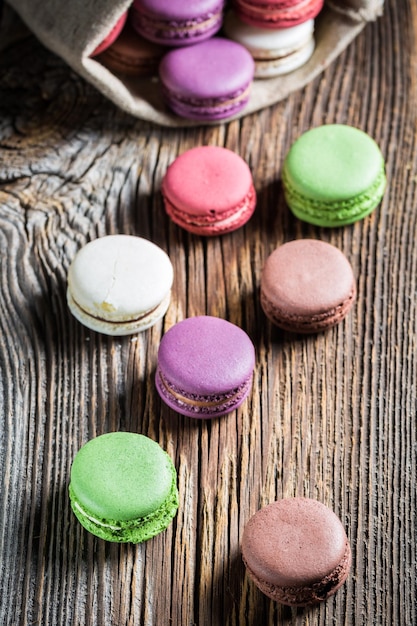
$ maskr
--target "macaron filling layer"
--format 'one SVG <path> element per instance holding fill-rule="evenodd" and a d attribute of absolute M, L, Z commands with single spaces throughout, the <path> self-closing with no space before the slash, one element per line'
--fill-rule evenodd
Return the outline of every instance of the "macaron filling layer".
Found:
<path fill-rule="evenodd" d="M 107 330 L 109 334 L 118 335 L 124 335 L 131 334 L 137 331 L 145 330 L 156 323 L 160 319 L 164 316 L 169 306 L 171 298 L 171 292 L 168 293 L 161 303 L 157 306 L 132 319 L 128 317 L 119 321 L 110 320 L 103 316 L 93 315 L 88 311 L 82 308 L 75 300 L 69 290 L 67 290 L 67 300 L 68 306 L 71 312 L 78 321 L 93 330 L 105 333 Z"/>
<path fill-rule="evenodd" d="M 224 116 L 228 116 L 241 110 L 249 100 L 251 88 L 251 83 L 243 88 L 226 96 L 209 98 L 189 97 L 172 91 L 165 86 L 162 87 L 163 92 L 173 111 L 181 115 L 196 119 L 205 119 L 208 115 L 213 116 L 213 119 L 219 119 Z"/>
<path fill-rule="evenodd" d="M 241 405 L 248 395 L 251 389 L 252 383 L 252 376 L 237 388 L 225 393 L 205 395 L 194 394 L 186 391 L 169 382 L 158 367 L 156 375 L 156 382 L 158 390 L 165 399 L 167 403 L 178 411 L 188 415 L 195 412 L 195 417 L 203 416 L 220 416 Z"/>
<path fill-rule="evenodd" d="M 219 30 L 221 25 L 221 13 L 213 14 L 179 23 L 163 21 L 157 18 L 153 19 L 148 15 L 141 14 L 137 11 L 134 15 L 133 21 L 134 27 L 144 35 L 156 40 L 158 42 L 165 39 L 180 39 L 182 46 L 190 38 L 190 43 L 194 43 L 196 38 L 202 34 L 213 34 Z"/>
<path fill-rule="evenodd" d="M 233 207 L 228 211 L 220 213 L 213 210 L 212 213 L 194 215 L 187 211 L 183 210 L 170 201 L 167 190 L 161 189 L 164 196 L 164 201 L 167 212 L 174 222 L 181 226 L 186 225 L 187 229 L 191 232 L 201 233 L 201 228 L 210 227 L 215 227 L 214 233 L 227 232 L 234 229 L 236 224 L 240 224 L 246 222 L 254 212 L 256 204 L 256 193 L 253 185 L 251 185 L 249 192 L 239 205 Z"/>
<path fill-rule="evenodd" d="M 267 78 L 273 75 L 275 76 L 291 72 L 303 65 L 310 59 L 315 49 L 315 40 L 312 38 L 297 50 L 286 54 L 267 59 L 263 57 L 257 57 L 253 55 L 255 63 L 255 78 Z"/>
<path fill-rule="evenodd" d="M 352 198 L 328 200 L 311 198 L 301 193 L 294 188 L 292 180 L 284 164 L 282 175 L 285 197 L 289 207 L 298 218 L 320 226 L 326 226 L 328 221 L 333 226 L 346 225 L 364 218 L 372 212 L 382 199 L 386 185 L 386 177 L 384 164 L 382 162 L 380 171 L 374 182 L 367 190 Z"/>

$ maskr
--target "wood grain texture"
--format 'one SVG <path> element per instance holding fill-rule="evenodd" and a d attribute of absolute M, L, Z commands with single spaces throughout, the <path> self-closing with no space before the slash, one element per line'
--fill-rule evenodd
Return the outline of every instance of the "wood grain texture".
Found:
<path fill-rule="evenodd" d="M 175 130 L 159 128 L 121 113 L 30 36 L 10 44 L 0 54 L 0 621 L 4 625 L 150 626 L 417 625 L 416 593 L 417 321 L 417 124 L 417 10 L 414 0 L 387 0 L 384 17 L 371 24 L 320 77 L 279 104 L 254 115 L 217 126 Z M 142 546 L 108 544 L 85 533 L 71 513 L 67 493 L 71 462 L 78 448 L 92 436 L 119 429 L 140 432 L 157 440 L 171 455 L 177 468 L 181 502 L 177 517 L 167 531 Z M 244 524 L 258 508 L 281 496 L 309 495 L 331 506 L 345 525 L 353 550 L 353 570 L 345 586 L 331 600 L 311 610 L 291 610 L 268 601 L 246 577 L 239 550 Z M 76 251 L 89 240 L 115 232 L 149 237 L 169 253 L 176 271 L 172 302 L 165 319 L 144 334 L 126 338 L 110 338 L 87 331 L 71 317 L 66 305 L 66 271 Z M 380 207 L 364 221 L 342 229 L 328 230 L 303 224 L 292 217 L 284 203 L 280 175 L 283 158 L 293 139 L 310 127 L 335 122 L 361 127 L 377 140 L 386 158 L 389 186 Z M 221 419 L 200 423 L 175 414 L 161 404 L 153 383 L 160 336 L 177 321 L 195 314 L 219 315 L 244 328 L 255 342 L 257 357 L 253 393 L 241 410 Z M 280 243 L 297 237 L 317 237 L 340 247 L 351 260 L 357 280 L 358 302 L 345 322 L 323 335 L 299 338 L 272 328 L 261 311 L 258 294 L 260 273 L 266 257 Z M 202 239 L 180 230 L 166 218 L 159 191 L 162 175 L 178 153 L 199 144 L 223 145 L 241 154 L 252 168 L 258 197 L 257 211 L 245 228 L 220 238 Z"/>

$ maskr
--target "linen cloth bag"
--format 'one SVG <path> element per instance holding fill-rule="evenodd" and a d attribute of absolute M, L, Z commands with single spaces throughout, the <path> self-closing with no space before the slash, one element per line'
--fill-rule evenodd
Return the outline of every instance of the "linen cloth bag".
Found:
<path fill-rule="evenodd" d="M 166 126 L 189 126 L 197 123 L 180 118 L 169 111 L 162 100 L 158 80 L 150 78 L 135 79 L 117 76 L 89 55 L 110 31 L 118 19 L 133 4 L 131 0 L 8 0 L 9 4 L 44 45 L 64 60 L 72 68 L 118 106 L 136 117 Z M 315 31 L 316 47 L 312 57 L 304 66 L 289 74 L 269 79 L 254 80 L 248 105 L 235 118 L 241 117 L 280 101 L 294 91 L 304 86 L 318 75 L 342 52 L 364 27 L 368 21 L 374 20 L 382 14 L 384 0 L 326 0 L 324 9 L 315 20 Z"/>

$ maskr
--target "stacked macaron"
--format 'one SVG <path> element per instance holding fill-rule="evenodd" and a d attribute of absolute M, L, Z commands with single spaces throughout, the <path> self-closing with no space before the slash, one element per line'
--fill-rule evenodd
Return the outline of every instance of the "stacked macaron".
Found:
<path fill-rule="evenodd" d="M 233 9 L 227 15 L 224 26 L 227 36 L 245 46 L 255 60 L 255 78 L 267 78 L 289 73 L 305 64 L 311 57 L 315 49 L 314 30 L 315 19 L 322 9 L 324 4 L 323 0 L 233 0 Z"/>
<path fill-rule="evenodd" d="M 242 111 L 248 103 L 254 78 L 266 78 L 288 73 L 298 68 L 309 60 L 314 50 L 314 20 L 323 7 L 323 0 L 235 0 L 225 19 L 226 0 L 200 0 L 191 3 L 186 0 L 171 2 L 164 0 L 134 0 L 129 10 L 123 13 L 108 35 L 99 43 L 91 54 L 110 70 L 118 74 L 130 77 L 159 75 L 162 99 L 171 110 L 180 117 L 203 122 L 217 121 L 232 117 Z"/>

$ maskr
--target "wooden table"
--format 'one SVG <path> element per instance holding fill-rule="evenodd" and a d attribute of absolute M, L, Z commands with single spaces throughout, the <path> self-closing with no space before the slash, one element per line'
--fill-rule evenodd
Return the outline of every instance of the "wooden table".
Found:
<path fill-rule="evenodd" d="M 322 75 L 283 102 L 236 122 L 170 131 L 133 118 L 114 107 L 31 36 L 9 45 L 0 55 L 0 544 L 0 623 L 7 625 L 145 626 L 399 625 L 416 625 L 417 323 L 417 131 L 417 6 L 414 0 L 387 0 L 384 16 L 370 25 Z M 98 540 L 84 531 L 71 512 L 67 493 L 71 462 L 79 447 L 91 437 L 117 429 L 141 432 L 160 442 L 176 462 L 181 502 L 178 515 L 167 531 L 143 545 L 115 545 Z M 345 526 L 353 548 L 352 572 L 345 586 L 329 601 L 311 610 L 293 610 L 271 603 L 247 579 L 238 549 L 245 521 L 260 507 L 280 497 L 296 495 L 314 497 L 333 508 Z M 113 232 L 149 237 L 169 253 L 176 271 L 172 303 L 164 321 L 139 336 L 113 339 L 90 332 L 74 320 L 66 305 L 66 270 L 77 249 L 90 240 Z M 375 137 L 386 158 L 389 184 L 382 203 L 371 216 L 353 226 L 332 230 L 312 227 L 293 218 L 284 203 L 280 175 L 283 158 L 292 141 L 309 127 L 335 122 L 355 125 Z M 180 319 L 197 314 L 217 315 L 243 327 L 255 342 L 257 357 L 253 393 L 242 409 L 218 421 L 191 421 L 165 409 L 154 390 L 154 373 L 158 344 L 163 333 Z M 344 323 L 324 334 L 302 338 L 278 331 L 267 322 L 259 303 L 259 276 L 266 257 L 278 244 L 298 237 L 320 238 L 341 248 L 353 264 L 358 290 L 358 302 Z M 223 145 L 241 154 L 252 168 L 258 197 L 257 212 L 245 227 L 227 236 L 205 239 L 181 231 L 166 218 L 158 188 L 167 166 L 181 151 L 199 144 Z"/>

